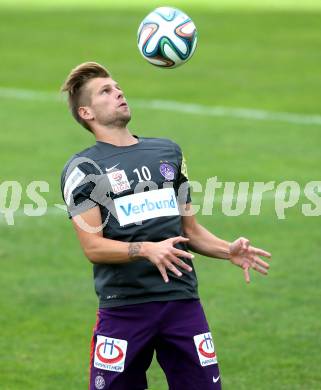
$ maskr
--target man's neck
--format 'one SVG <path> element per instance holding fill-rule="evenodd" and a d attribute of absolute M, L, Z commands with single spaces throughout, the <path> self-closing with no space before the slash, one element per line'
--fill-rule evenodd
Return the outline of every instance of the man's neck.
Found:
<path fill-rule="evenodd" d="M 129 146 L 138 143 L 137 139 L 131 134 L 127 127 L 125 128 L 106 128 L 102 130 L 100 129 L 99 131 L 95 131 L 95 136 L 97 141 L 102 142 L 108 143 L 117 146 Z"/>

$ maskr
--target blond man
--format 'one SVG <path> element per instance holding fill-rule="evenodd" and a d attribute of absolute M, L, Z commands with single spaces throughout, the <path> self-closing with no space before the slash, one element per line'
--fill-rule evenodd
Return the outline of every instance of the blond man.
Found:
<path fill-rule="evenodd" d="M 64 198 L 81 246 L 86 256 L 93 265 L 95 287 L 99 300 L 98 317 L 92 340 L 91 359 L 90 389 L 135 390 L 147 389 L 146 373 L 155 351 L 158 362 L 164 371 L 171 390 L 212 390 L 221 388 L 220 374 L 212 335 L 199 298 L 192 252 L 213 258 L 223 259 L 243 269 L 246 281 L 250 281 L 249 270 L 253 269 L 265 275 L 270 266 L 258 256 L 271 256 L 266 251 L 250 246 L 249 240 L 242 238 L 230 243 L 215 236 L 198 223 L 191 211 L 191 201 L 186 170 L 181 149 L 177 144 L 167 139 L 142 137 L 132 134 L 127 126 L 131 118 L 130 110 L 121 88 L 104 67 L 96 63 L 90 62 L 79 65 L 71 71 L 64 84 L 72 114 L 79 123 L 93 134 L 96 141 L 94 145 L 75 155 L 67 163 L 62 174 L 61 185 Z"/>

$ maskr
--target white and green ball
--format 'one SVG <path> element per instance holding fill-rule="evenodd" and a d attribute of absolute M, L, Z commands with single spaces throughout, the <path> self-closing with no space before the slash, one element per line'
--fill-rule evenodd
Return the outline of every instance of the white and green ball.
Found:
<path fill-rule="evenodd" d="M 196 48 L 197 42 L 197 31 L 195 25 L 189 16 L 177 9 L 169 7 L 159 7 L 145 17 L 138 29 L 138 47 L 141 54 L 147 61 L 156 66 L 167 68 L 174 68 L 183 64 L 191 58 Z"/>

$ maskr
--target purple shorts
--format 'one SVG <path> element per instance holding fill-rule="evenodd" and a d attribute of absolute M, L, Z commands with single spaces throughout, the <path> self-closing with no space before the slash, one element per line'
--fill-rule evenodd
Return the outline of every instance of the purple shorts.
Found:
<path fill-rule="evenodd" d="M 172 301 L 143 303 L 111 308 L 99 309 L 97 321 L 92 341 L 90 364 L 90 390 L 144 390 L 148 388 L 146 372 L 151 363 L 155 350 L 158 362 L 165 373 L 170 390 L 217 390 L 221 389 L 220 375 L 213 340 L 201 304 L 199 300 L 176 300 Z"/>

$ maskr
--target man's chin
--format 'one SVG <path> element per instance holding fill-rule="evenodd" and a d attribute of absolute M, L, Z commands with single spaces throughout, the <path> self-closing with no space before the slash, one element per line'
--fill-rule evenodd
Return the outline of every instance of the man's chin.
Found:
<path fill-rule="evenodd" d="M 119 115 L 117 119 L 114 123 L 117 127 L 126 127 L 126 125 L 130 122 L 131 118 L 131 115 L 129 111 L 128 113 L 124 113 L 121 115 Z"/>
<path fill-rule="evenodd" d="M 126 121 L 126 125 L 131 119 L 131 114 L 129 110 L 128 109 L 128 113 L 123 113 L 123 120 Z"/>
<path fill-rule="evenodd" d="M 119 113 L 118 111 L 117 115 L 112 118 L 102 118 L 102 120 L 101 121 L 97 120 L 101 125 L 109 127 L 109 126 L 114 127 L 126 127 L 126 126 L 129 122 L 131 119 L 131 114 L 129 110 L 126 110 L 126 111 Z"/>
<path fill-rule="evenodd" d="M 130 122 L 131 118 L 131 114 L 129 113 L 126 115 L 125 113 L 120 119 L 119 117 L 119 122 L 125 123 L 123 124 L 125 125 Z"/>

